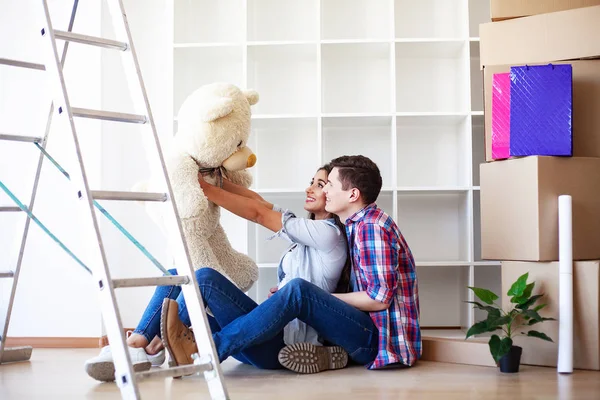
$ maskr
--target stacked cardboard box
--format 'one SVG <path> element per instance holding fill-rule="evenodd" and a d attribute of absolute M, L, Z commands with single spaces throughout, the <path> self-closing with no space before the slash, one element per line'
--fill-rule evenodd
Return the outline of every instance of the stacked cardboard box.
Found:
<path fill-rule="evenodd" d="M 600 5 L 600 0 L 491 0 L 490 4 L 491 18 L 492 21 L 498 21 L 522 17 L 555 12 L 591 6 Z"/>
<path fill-rule="evenodd" d="M 546 293 L 544 316 L 558 317 L 558 195 L 571 194 L 573 203 L 574 310 L 575 368 L 600 370 L 600 175 L 600 39 L 600 1 L 548 0 L 491 0 L 492 20 L 499 21 L 480 25 L 481 66 L 484 78 L 486 163 L 480 166 L 482 259 L 502 261 L 503 306 L 510 307 L 510 302 L 505 292 L 518 277 L 527 271 L 536 283 L 537 293 Z M 544 322 L 538 329 L 554 339 L 554 344 L 531 338 L 517 338 L 514 343 L 523 347 L 522 364 L 557 366 L 558 322 Z"/>

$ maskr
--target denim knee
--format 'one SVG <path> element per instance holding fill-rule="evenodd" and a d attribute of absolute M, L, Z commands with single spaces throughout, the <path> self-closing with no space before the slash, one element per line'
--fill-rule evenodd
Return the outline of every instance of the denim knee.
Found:
<path fill-rule="evenodd" d="M 170 275 L 178 275 L 177 272 L 178 271 L 174 268 L 171 269 L 169 269 L 168 272 Z M 166 273 L 165 276 L 167 275 Z"/>
<path fill-rule="evenodd" d="M 310 285 L 310 283 L 304 279 L 300 278 L 294 278 L 291 280 L 280 289 L 279 288 L 278 292 L 282 292 L 285 295 L 290 296 L 299 295 L 303 293 Z"/>
<path fill-rule="evenodd" d="M 298 290 L 305 290 L 308 286 L 312 285 L 308 281 L 302 278 L 294 278 L 288 282 L 284 287 L 288 287 L 288 285 L 291 289 Z"/>
<path fill-rule="evenodd" d="M 216 281 L 224 279 L 226 279 L 223 275 L 214 269 L 209 267 L 203 267 L 195 271 L 196 279 L 199 283 L 206 281 Z"/>

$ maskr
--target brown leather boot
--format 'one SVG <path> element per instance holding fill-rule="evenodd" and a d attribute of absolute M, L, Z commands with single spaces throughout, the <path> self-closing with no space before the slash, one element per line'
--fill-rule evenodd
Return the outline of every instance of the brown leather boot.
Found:
<path fill-rule="evenodd" d="M 317 346 L 311 343 L 300 342 L 286 346 L 279 351 L 278 358 L 280 364 L 286 368 L 295 372 L 303 374 L 308 374 L 317 373 L 322 371 L 338 369 L 346 367 L 348 360 L 348 354 L 341 346 Z"/>
<path fill-rule="evenodd" d="M 169 365 L 174 366 L 193 364 L 192 354 L 197 353 L 198 351 L 195 339 L 192 331 L 180 321 L 178 314 L 178 302 L 167 298 L 163 300 L 161 316 L 161 338 L 164 345 L 169 354 L 170 358 Z"/>

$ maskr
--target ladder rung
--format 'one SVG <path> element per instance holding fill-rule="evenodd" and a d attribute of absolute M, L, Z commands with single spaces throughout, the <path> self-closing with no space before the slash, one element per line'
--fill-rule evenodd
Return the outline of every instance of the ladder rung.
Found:
<path fill-rule="evenodd" d="M 115 279 L 113 281 L 113 288 L 137 287 L 158 286 L 166 286 L 181 285 L 188 284 L 190 281 L 189 277 L 185 276 L 166 276 L 162 277 L 137 278 Z"/>
<path fill-rule="evenodd" d="M 132 201 L 152 201 L 163 202 L 167 200 L 167 195 L 164 193 L 135 192 L 115 191 L 92 191 L 92 197 L 96 200 L 109 200 Z"/>
<path fill-rule="evenodd" d="M 174 377 L 185 376 L 212 370 L 212 366 L 210 362 L 203 364 L 192 364 L 181 366 L 174 367 L 170 368 L 165 368 L 140 372 L 135 374 L 136 378 L 142 380 L 152 378 L 159 378 Z"/>
<path fill-rule="evenodd" d="M 0 278 L 10 278 L 14 277 L 14 272 L 12 271 L 0 271 Z"/>
<path fill-rule="evenodd" d="M 17 135 L 5 134 L 1 134 L 0 132 L 0 140 L 12 141 L 27 142 L 38 143 L 40 142 L 44 139 L 40 137 L 27 136 Z"/>
<path fill-rule="evenodd" d="M 142 115 L 114 112 L 108 111 L 96 110 L 80 108 L 73 107 L 72 110 L 74 116 L 77 117 L 88 118 L 111 121 L 133 123 L 144 124 L 147 122 L 147 118 Z"/>
<path fill-rule="evenodd" d="M 0 65 L 5 65 L 23 68 L 39 70 L 45 70 L 45 66 L 43 64 L 39 64 L 30 62 L 0 58 Z"/>
<path fill-rule="evenodd" d="M 70 32 L 55 30 L 54 32 L 55 38 L 67 41 L 81 43 L 101 47 L 114 49 L 123 50 L 123 51 L 128 49 L 127 43 L 91 36 Z"/>
<path fill-rule="evenodd" d="M 22 211 L 21 208 L 14 206 L 0 206 L 0 212 L 18 212 Z"/>

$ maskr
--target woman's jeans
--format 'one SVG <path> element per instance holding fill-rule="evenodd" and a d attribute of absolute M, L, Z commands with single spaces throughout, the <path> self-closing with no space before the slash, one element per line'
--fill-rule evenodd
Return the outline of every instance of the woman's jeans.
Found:
<path fill-rule="evenodd" d="M 196 277 L 205 306 L 209 308 L 214 317 L 208 316 L 209 322 L 220 361 L 232 356 L 242 362 L 266 369 L 281 368 L 277 358 L 279 352 L 285 345 L 283 338 L 283 330 L 287 323 L 297 318 L 313 327 L 325 341 L 344 347 L 353 361 L 365 365 L 374 360 L 378 350 L 378 331 L 368 313 L 359 310 L 347 304 L 311 283 L 299 278 L 293 279 L 262 303 L 258 305 L 225 277 L 212 268 L 201 268 L 196 271 Z M 157 288 L 134 333 L 142 335 L 149 341 L 160 334 L 160 315 L 164 298 L 176 299 L 179 306 L 179 317 L 184 324 L 191 325 L 186 306 L 179 286 L 162 286 Z M 170 270 L 170 274 L 176 274 L 176 270 Z"/>

